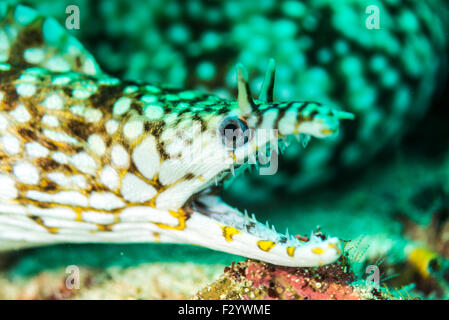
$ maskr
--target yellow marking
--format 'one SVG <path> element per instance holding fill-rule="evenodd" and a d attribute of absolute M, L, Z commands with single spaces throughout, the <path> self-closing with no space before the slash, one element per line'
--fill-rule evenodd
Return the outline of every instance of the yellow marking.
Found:
<path fill-rule="evenodd" d="M 328 245 L 330 248 L 334 248 L 337 252 L 337 254 L 340 254 L 341 252 L 340 248 L 338 247 L 339 246 L 333 243 L 329 243 Z"/>
<path fill-rule="evenodd" d="M 329 129 L 323 129 L 322 128 L 321 133 L 326 134 L 333 134 L 334 131 Z"/>
<path fill-rule="evenodd" d="M 296 249 L 296 248 L 292 246 L 287 248 L 287 252 L 290 257 L 293 257 L 294 255 L 294 253 Z"/>
<path fill-rule="evenodd" d="M 83 221 L 82 217 L 82 213 L 83 211 L 79 208 L 73 208 L 73 210 L 75 213 L 76 214 L 75 221 L 79 221 L 79 222 Z"/>
<path fill-rule="evenodd" d="M 178 219 L 178 225 L 176 226 L 172 226 L 161 223 L 153 223 L 157 226 L 163 229 L 176 230 L 184 230 L 186 226 L 185 223 L 188 217 L 182 208 L 181 208 L 177 211 L 169 210 L 170 215 Z"/>
<path fill-rule="evenodd" d="M 97 224 L 97 230 L 101 232 L 108 231 L 107 228 L 107 227 L 108 226 L 104 225 Z"/>
<path fill-rule="evenodd" d="M 261 240 L 257 242 L 258 247 L 262 250 L 267 252 L 273 248 L 276 244 L 275 242 L 268 240 Z"/>
<path fill-rule="evenodd" d="M 227 226 L 222 226 L 223 231 L 223 235 L 227 242 L 231 242 L 233 240 L 233 236 L 240 233 L 236 228 Z"/>
<path fill-rule="evenodd" d="M 160 243 L 160 233 L 156 232 L 153 232 L 154 239 L 155 243 Z"/>
<path fill-rule="evenodd" d="M 430 276 L 429 269 L 429 265 L 432 260 L 437 258 L 438 257 L 437 253 L 431 251 L 425 248 L 416 248 L 409 254 L 408 259 L 411 263 L 418 271 L 424 278 L 426 278 Z"/>
<path fill-rule="evenodd" d="M 201 174 L 199 177 L 198 175 L 198 180 L 200 180 L 202 182 L 206 181 L 205 180 L 205 179 Z"/>
<path fill-rule="evenodd" d="M 326 251 L 320 248 L 313 248 L 312 251 L 313 253 L 318 254 L 322 254 Z"/>

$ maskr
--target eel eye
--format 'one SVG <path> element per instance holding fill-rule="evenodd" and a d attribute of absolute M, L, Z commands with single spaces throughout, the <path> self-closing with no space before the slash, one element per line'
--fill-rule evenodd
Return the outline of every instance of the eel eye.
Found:
<path fill-rule="evenodd" d="M 222 138 L 223 143 L 227 148 L 235 149 L 244 145 L 250 140 L 252 136 L 252 132 L 245 121 L 237 117 L 233 116 L 229 116 L 224 119 L 219 128 L 219 132 Z"/>

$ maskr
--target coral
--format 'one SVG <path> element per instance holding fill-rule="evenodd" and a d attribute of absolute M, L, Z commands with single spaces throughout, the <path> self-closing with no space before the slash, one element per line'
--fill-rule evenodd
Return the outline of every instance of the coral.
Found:
<path fill-rule="evenodd" d="M 215 282 L 202 289 L 195 295 L 193 299 L 216 299 L 257 300 L 261 299 L 294 300 L 375 300 L 390 299 L 389 295 L 374 287 L 351 284 L 356 276 L 350 271 L 350 267 L 340 261 L 326 266 L 311 268 L 293 268 L 277 266 L 249 259 L 225 268 L 224 274 Z"/>

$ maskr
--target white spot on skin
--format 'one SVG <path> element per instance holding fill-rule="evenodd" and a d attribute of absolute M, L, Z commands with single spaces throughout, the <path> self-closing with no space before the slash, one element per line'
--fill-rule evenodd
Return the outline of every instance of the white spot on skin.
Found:
<path fill-rule="evenodd" d="M 287 110 L 284 115 L 280 120 L 278 124 L 279 131 L 280 133 L 285 135 L 289 134 L 294 133 L 295 126 L 297 122 L 298 113 L 294 110 Z"/>
<path fill-rule="evenodd" d="M 56 117 L 52 115 L 47 115 L 47 114 L 42 117 L 41 122 L 46 125 L 52 127 L 58 127 L 59 125 L 59 121 Z"/>
<path fill-rule="evenodd" d="M 25 149 L 27 153 L 30 158 L 36 158 L 45 157 L 49 154 L 49 150 L 43 146 L 36 142 L 30 142 L 25 144 Z"/>
<path fill-rule="evenodd" d="M 15 186 L 15 183 L 11 178 L 4 174 L 0 174 L 0 199 L 4 200 L 8 200 L 13 199 L 17 197 L 17 190 Z"/>
<path fill-rule="evenodd" d="M 130 86 L 125 87 L 123 91 L 124 93 L 128 94 L 133 93 L 138 91 L 138 87 L 134 85 L 130 85 Z"/>
<path fill-rule="evenodd" d="M 90 197 L 89 202 L 90 206 L 97 209 L 111 210 L 123 207 L 125 206 L 125 204 L 122 200 L 112 193 L 108 192 L 93 192 Z"/>
<path fill-rule="evenodd" d="M 90 150 L 99 156 L 101 156 L 105 153 L 106 147 L 102 137 L 100 135 L 96 134 L 92 134 L 88 139 L 88 145 Z"/>
<path fill-rule="evenodd" d="M 62 215 L 65 219 L 72 220 L 73 220 L 77 218 L 76 214 L 72 209 L 68 208 L 61 207 L 49 208 L 40 208 L 32 205 L 28 205 L 26 208 L 28 212 L 28 214 L 44 217 L 60 218 Z"/>
<path fill-rule="evenodd" d="M 35 85 L 33 84 L 25 83 L 21 83 L 16 85 L 16 90 L 19 96 L 24 97 L 29 97 L 33 95 L 35 93 L 36 89 Z"/>
<path fill-rule="evenodd" d="M 59 185 L 66 188 L 73 188 L 86 189 L 87 185 L 85 177 L 81 175 L 67 176 L 64 173 L 60 172 L 49 172 L 51 173 L 47 173 L 47 178 L 53 181 Z"/>
<path fill-rule="evenodd" d="M 63 187 L 68 187 L 70 183 L 69 178 L 66 176 L 61 172 L 51 172 L 46 174 L 47 178 L 53 181 L 57 184 Z"/>
<path fill-rule="evenodd" d="M 79 170 L 84 173 L 93 174 L 95 174 L 97 168 L 97 164 L 93 158 L 85 152 L 80 152 L 80 153 L 73 155 L 70 160 L 73 165 Z"/>
<path fill-rule="evenodd" d="M 103 169 L 100 174 L 100 182 L 111 190 L 116 190 L 119 186 L 119 176 L 115 169 L 108 165 L 103 168 Z"/>
<path fill-rule="evenodd" d="M 97 224 L 101 224 L 105 225 L 114 223 L 116 217 L 112 214 L 107 214 L 104 212 L 89 211 L 86 211 L 82 212 L 82 221 Z"/>
<path fill-rule="evenodd" d="M 46 193 L 33 190 L 29 190 L 26 194 L 26 198 L 27 197 L 33 200 L 47 202 L 52 202 L 69 205 L 87 207 L 88 205 L 88 201 L 86 197 L 80 193 L 76 191 L 62 191 L 58 193 L 52 194 Z"/>
<path fill-rule="evenodd" d="M 63 107 L 63 101 L 61 97 L 57 94 L 52 94 L 46 98 L 42 103 L 43 106 L 49 109 L 58 110 L 62 109 Z"/>
<path fill-rule="evenodd" d="M 101 111 L 96 109 L 90 108 L 86 108 L 85 113 L 84 111 L 84 116 L 87 122 L 93 122 L 91 123 L 99 122 L 103 116 Z"/>
<path fill-rule="evenodd" d="M 63 57 L 59 56 L 53 56 L 44 63 L 45 68 L 55 72 L 66 72 L 70 71 L 70 66 L 69 64 Z"/>
<path fill-rule="evenodd" d="M 160 119 L 164 115 L 164 111 L 162 106 L 153 104 L 155 105 L 148 105 L 144 106 L 144 115 L 147 119 L 154 120 Z"/>
<path fill-rule="evenodd" d="M 70 107 L 70 111 L 75 115 L 79 115 L 78 116 L 84 117 L 84 113 L 85 107 L 81 105 L 79 105 L 75 104 L 77 105 L 73 105 Z"/>
<path fill-rule="evenodd" d="M 87 122 L 91 122 L 92 123 L 101 121 L 103 115 L 101 111 L 96 109 L 92 108 L 85 107 L 81 105 L 74 105 L 70 107 L 70 111 L 75 115 L 77 115 L 83 117 Z"/>
<path fill-rule="evenodd" d="M 149 185 L 143 181 L 133 174 L 127 173 L 124 177 L 122 181 L 121 189 L 121 193 L 125 200 L 132 202 L 145 202 L 149 200 L 155 196 L 157 192 L 153 186 Z"/>
<path fill-rule="evenodd" d="M 65 85 L 69 83 L 72 79 L 68 76 L 62 75 L 58 75 L 60 76 L 55 76 L 52 81 L 52 84 L 55 85 Z"/>
<path fill-rule="evenodd" d="M 10 112 L 10 113 L 14 118 L 17 121 L 21 123 L 25 123 L 29 121 L 31 117 L 28 111 L 23 104 L 19 104 L 15 109 Z"/>
<path fill-rule="evenodd" d="M 74 89 L 72 92 L 73 97 L 76 99 L 80 99 L 80 100 L 89 98 L 92 94 L 92 93 L 94 93 L 89 90 L 84 88 L 80 88 L 78 89 Z"/>
<path fill-rule="evenodd" d="M 61 152 L 56 152 L 52 154 L 52 159 L 61 164 L 67 164 L 69 161 L 68 156 Z"/>
<path fill-rule="evenodd" d="M 20 141 L 14 136 L 10 134 L 5 134 L 7 135 L 2 136 L 1 141 L 3 145 L 3 149 L 9 154 L 12 155 L 16 154 L 20 152 Z"/>
<path fill-rule="evenodd" d="M 88 58 L 84 61 L 82 69 L 84 73 L 89 75 L 93 75 L 97 74 L 97 67 L 92 59 Z"/>
<path fill-rule="evenodd" d="M 130 107 L 131 103 L 132 100 L 130 98 L 126 97 L 122 97 L 115 102 L 113 108 L 113 114 L 116 115 L 122 115 L 128 111 Z"/>
<path fill-rule="evenodd" d="M 142 175 L 148 179 L 153 179 L 154 175 L 159 171 L 160 163 L 160 158 L 159 153 L 156 148 L 156 141 L 154 136 L 150 135 L 148 137 L 144 138 L 140 144 L 135 147 L 132 156 L 133 161 L 139 171 Z"/>
<path fill-rule="evenodd" d="M 111 159 L 113 163 L 114 164 L 118 167 L 124 169 L 128 167 L 130 162 L 128 153 L 123 147 L 123 146 L 117 144 L 112 147 L 111 152 Z"/>
<path fill-rule="evenodd" d="M 9 42 L 8 37 L 5 32 L 4 30 L 0 30 L 0 62 L 6 62 L 9 58 L 10 43 Z"/>
<path fill-rule="evenodd" d="M 41 48 L 29 48 L 24 51 L 24 59 L 28 62 L 32 64 L 38 64 L 42 62 L 45 57 L 45 53 L 43 49 Z"/>
<path fill-rule="evenodd" d="M 112 120 L 108 120 L 105 125 L 106 130 L 109 135 L 113 135 L 117 130 L 119 126 L 119 124 L 116 120 L 110 119 Z"/>
<path fill-rule="evenodd" d="M 126 139 L 132 141 L 142 135 L 143 131 L 143 122 L 139 120 L 130 120 L 124 125 L 123 129 L 123 133 Z"/>
<path fill-rule="evenodd" d="M 88 186 L 85 177 L 79 174 L 77 175 L 75 175 L 70 178 L 70 181 L 72 185 L 81 189 L 86 189 Z"/>
<path fill-rule="evenodd" d="M 38 183 L 39 179 L 39 173 L 36 167 L 31 164 L 27 162 L 22 162 L 15 164 L 13 167 L 13 172 L 19 181 L 25 184 L 31 185 L 35 185 Z"/>
<path fill-rule="evenodd" d="M 270 109 L 263 114 L 263 120 L 261 125 L 261 129 L 266 129 L 270 130 L 273 128 L 274 122 L 276 119 L 278 115 L 278 111 L 275 109 Z"/>
<path fill-rule="evenodd" d="M 75 145 L 79 143 L 78 140 L 71 136 L 63 132 L 59 132 L 47 129 L 44 129 L 43 132 L 44 135 L 48 138 L 55 141 L 65 143 L 71 144 Z"/>

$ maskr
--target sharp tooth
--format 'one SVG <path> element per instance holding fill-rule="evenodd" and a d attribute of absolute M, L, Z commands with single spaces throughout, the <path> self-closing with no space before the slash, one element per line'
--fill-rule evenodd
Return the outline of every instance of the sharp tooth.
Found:
<path fill-rule="evenodd" d="M 216 176 L 215 179 L 215 185 L 218 186 L 218 180 Z"/>
<path fill-rule="evenodd" d="M 303 148 L 306 148 L 308 144 L 311 139 L 311 136 L 306 134 L 300 134 L 300 141 L 301 143 Z"/>
<path fill-rule="evenodd" d="M 246 208 L 244 211 L 245 218 L 248 219 L 249 219 L 248 212 Z"/>
<path fill-rule="evenodd" d="M 272 231 L 277 234 L 276 230 L 273 224 L 272 226 Z"/>
<path fill-rule="evenodd" d="M 257 222 L 256 218 L 254 213 L 253 212 L 251 216 L 252 220 L 253 220 Z"/>
<path fill-rule="evenodd" d="M 267 219 L 266 224 L 267 229 L 271 228 L 270 227 L 268 220 Z"/>
<path fill-rule="evenodd" d="M 298 142 L 301 142 L 301 135 L 300 134 L 296 134 L 295 137 Z"/>
<path fill-rule="evenodd" d="M 248 156 L 248 163 L 251 164 L 256 164 L 257 162 L 255 154 L 252 154 Z"/>
<path fill-rule="evenodd" d="M 285 235 L 288 240 L 289 236 L 288 228 L 286 228 L 286 232 Z"/>
<path fill-rule="evenodd" d="M 235 177 L 235 173 L 234 166 L 231 166 L 231 169 L 230 169 L 233 176 Z"/>
<path fill-rule="evenodd" d="M 282 153 L 283 155 L 285 148 L 285 146 L 283 145 L 281 145 L 279 149 L 281 155 Z"/>

